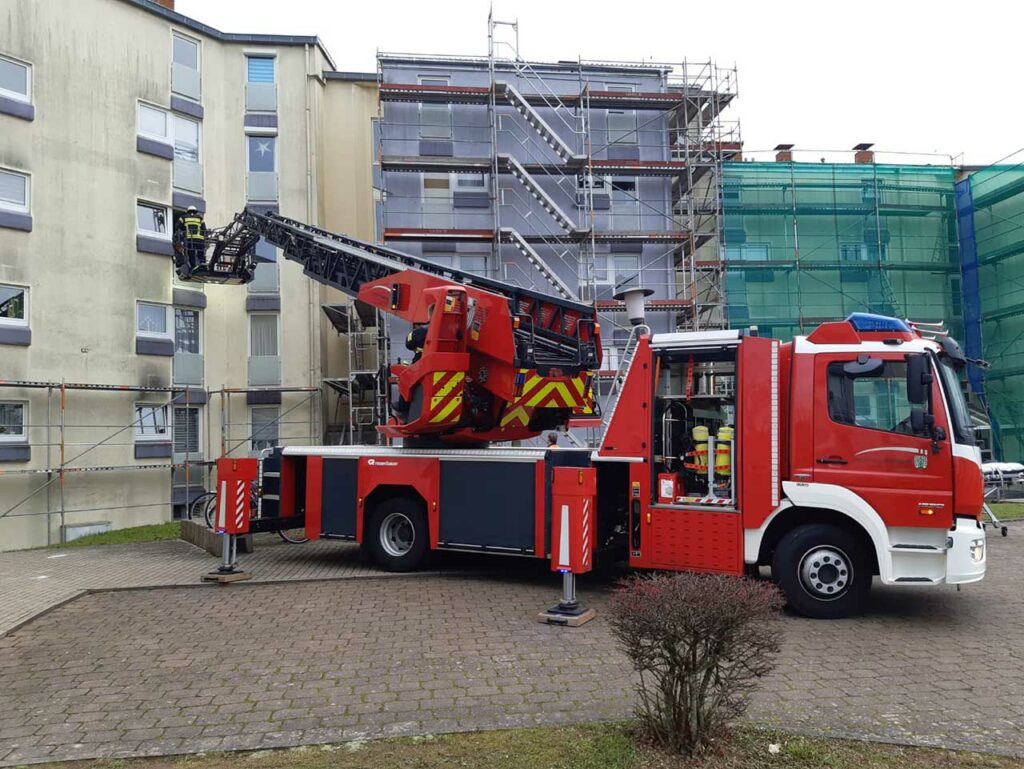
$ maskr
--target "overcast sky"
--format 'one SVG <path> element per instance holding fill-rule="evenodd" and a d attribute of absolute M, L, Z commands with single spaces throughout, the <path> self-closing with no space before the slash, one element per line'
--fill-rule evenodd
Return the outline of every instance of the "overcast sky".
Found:
<path fill-rule="evenodd" d="M 541 60 L 576 59 L 679 61 L 709 59 L 738 68 L 740 97 L 729 111 L 739 118 L 748 155 L 786 141 L 808 151 L 796 159 L 816 161 L 827 150 L 847 150 L 858 142 L 874 142 L 879 152 L 939 153 L 969 164 L 988 164 L 1024 147 L 1024 100 L 1021 96 L 1021 35 L 1024 5 L 1013 0 L 960 2 L 909 0 L 864 0 L 849 4 L 828 0 L 802 2 L 657 0 L 631 0 L 624 2 L 545 0 L 494 0 L 495 18 L 518 21 L 522 56 Z M 488 0 L 377 0 L 373 2 L 310 0 L 177 0 L 177 10 L 224 31 L 320 35 L 340 70 L 374 71 L 376 51 L 486 55 Z M 897 162 L 899 156 L 885 154 L 878 159 Z"/>

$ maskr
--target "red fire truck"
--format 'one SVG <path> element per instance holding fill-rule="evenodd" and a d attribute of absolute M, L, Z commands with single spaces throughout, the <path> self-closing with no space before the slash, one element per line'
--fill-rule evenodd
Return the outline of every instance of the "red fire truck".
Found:
<path fill-rule="evenodd" d="M 642 322 L 634 326 L 604 411 L 600 444 L 589 449 L 504 447 L 472 442 L 473 430 L 495 441 L 505 414 L 531 403 L 517 439 L 566 421 L 590 405 L 597 325 L 578 305 L 561 302 L 559 320 L 526 319 L 524 297 L 505 295 L 511 309 L 503 323 L 517 334 L 529 325 L 531 339 L 559 340 L 562 358 L 546 363 L 510 345 L 511 386 L 489 400 L 466 390 L 477 410 L 439 431 L 406 433 L 403 446 L 288 446 L 263 459 L 257 469 L 263 496 L 261 516 L 227 532 L 304 526 L 308 537 L 359 541 L 384 569 L 415 570 L 430 550 L 478 551 L 547 559 L 555 571 L 588 572 L 597 556 L 619 557 L 637 569 L 701 571 L 742 575 L 768 566 L 794 611 L 810 617 L 839 618 L 861 610 L 875 575 L 882 584 L 965 584 L 984 578 L 987 542 L 981 522 L 983 488 L 979 454 L 959 378 L 966 361 L 957 342 L 946 336 L 929 337 L 901 319 L 858 313 L 785 343 L 740 330 L 653 334 Z M 412 319 L 431 325 L 416 381 L 447 383 L 436 371 L 459 371 L 478 388 L 490 379 L 475 353 L 460 361 L 439 340 L 471 340 L 473 321 L 465 314 L 481 293 L 503 289 L 448 270 Z M 322 261 L 311 260 L 296 225 L 278 217 L 248 218 L 246 226 L 305 264 L 307 273 L 323 279 Z M 403 285 L 428 266 L 407 262 L 349 292 L 365 300 L 378 292 L 392 312 L 403 313 Z M 396 255 L 346 238 L 344 254 L 380 264 Z M 412 402 L 446 404 L 448 393 L 414 389 L 403 392 Z M 564 394 L 550 399 L 529 399 L 530 387 Z M 453 286 L 470 293 L 449 302 Z M 384 431 L 402 437 L 401 421 Z M 319 233 L 317 247 L 326 248 L 329 234 Z M 220 483 L 233 477 L 225 466 Z"/>

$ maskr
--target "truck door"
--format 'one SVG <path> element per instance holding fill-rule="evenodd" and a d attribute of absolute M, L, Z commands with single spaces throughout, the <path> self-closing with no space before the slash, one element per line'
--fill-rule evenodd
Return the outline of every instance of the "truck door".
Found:
<path fill-rule="evenodd" d="M 850 353 L 817 354 L 815 363 L 814 426 L 814 482 L 845 487 L 864 499 L 879 513 L 888 526 L 929 527 L 950 527 L 952 523 L 952 460 L 949 440 L 933 441 L 928 434 L 914 433 L 911 416 L 912 405 L 907 395 L 907 355 L 896 353 Z M 936 426 L 950 434 L 937 384 L 932 385 L 931 407 Z"/>

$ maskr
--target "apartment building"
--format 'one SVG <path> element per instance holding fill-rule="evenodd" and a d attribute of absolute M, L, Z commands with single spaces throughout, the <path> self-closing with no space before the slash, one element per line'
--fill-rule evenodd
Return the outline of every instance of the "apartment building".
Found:
<path fill-rule="evenodd" d="M 500 58 L 493 52 L 485 58 L 383 54 L 379 56 L 380 102 L 381 231 L 385 242 L 445 265 L 596 304 L 602 316 L 606 368 L 615 368 L 629 331 L 622 304 L 612 298 L 623 286 L 642 285 L 653 292 L 648 301 L 648 322 L 655 331 L 702 327 L 723 321 L 714 293 L 700 284 L 692 267 L 695 257 L 718 250 L 721 160 L 739 153 L 738 124 L 725 122 L 720 115 L 736 94 L 735 73 L 709 63 L 672 65 L 587 62 L 526 63 L 515 53 Z"/>
<path fill-rule="evenodd" d="M 225 34 L 148 0 L 87 0 L 71 3 L 0 0 L 0 160 L 0 381 L 0 550 L 47 544 L 92 523 L 115 528 L 167 520 L 205 486 L 204 461 L 223 454 L 245 455 L 272 444 L 321 441 L 323 429 L 322 379 L 339 373 L 338 335 L 321 313 L 321 304 L 341 301 L 263 244 L 255 279 L 248 287 L 182 284 L 172 274 L 173 221 L 191 204 L 204 212 L 208 226 L 224 225 L 245 205 L 372 238 L 374 225 L 371 171 L 372 119 L 376 113 L 376 77 L 334 73 L 331 58 L 316 37 Z"/>

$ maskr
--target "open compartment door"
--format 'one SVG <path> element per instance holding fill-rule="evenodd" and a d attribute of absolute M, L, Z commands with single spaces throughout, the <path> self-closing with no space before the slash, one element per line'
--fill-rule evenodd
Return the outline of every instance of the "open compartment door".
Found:
<path fill-rule="evenodd" d="M 745 528 L 756 528 L 779 505 L 780 485 L 780 344 L 778 340 L 754 337 L 744 337 L 740 346 L 738 364 L 738 426 L 739 502 Z"/>

